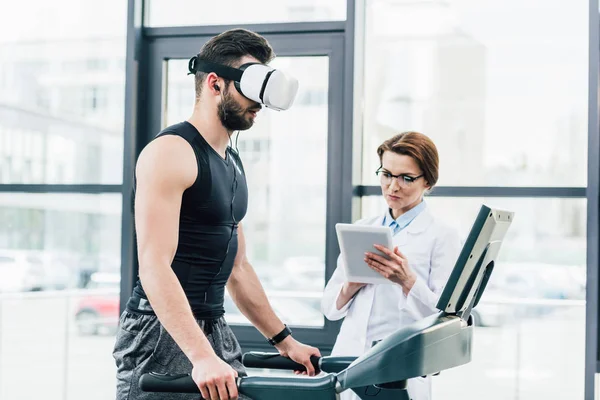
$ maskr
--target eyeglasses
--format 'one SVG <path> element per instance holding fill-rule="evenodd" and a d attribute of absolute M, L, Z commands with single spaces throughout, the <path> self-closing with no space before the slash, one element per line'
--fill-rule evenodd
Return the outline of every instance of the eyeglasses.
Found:
<path fill-rule="evenodd" d="M 386 186 L 391 184 L 393 179 L 395 178 L 400 186 L 404 186 L 406 187 L 410 186 L 418 179 L 424 176 L 423 174 L 416 176 L 412 176 L 404 174 L 396 175 L 391 174 L 390 172 L 385 170 L 381 167 L 376 171 L 376 175 L 379 176 L 381 184 L 386 185 Z"/>

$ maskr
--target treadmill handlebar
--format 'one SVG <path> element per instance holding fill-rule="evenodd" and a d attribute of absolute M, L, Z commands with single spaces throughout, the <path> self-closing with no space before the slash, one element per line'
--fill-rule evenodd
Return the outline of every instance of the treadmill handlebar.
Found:
<path fill-rule="evenodd" d="M 244 366 L 251 368 L 282 369 L 285 370 L 296 370 L 305 371 L 304 366 L 293 361 L 274 352 L 248 352 L 243 355 L 242 360 Z M 310 358 L 317 374 L 321 371 L 328 373 L 339 373 L 348 367 L 358 357 L 350 356 L 328 356 L 318 357 L 314 356 Z"/>
<path fill-rule="evenodd" d="M 338 388 L 336 375 L 328 374 L 321 377 L 310 379 L 298 377 L 270 377 L 248 376 L 235 378 L 239 393 L 255 399 L 269 398 L 274 399 L 285 398 L 292 390 L 295 394 L 295 399 L 305 399 L 318 394 L 325 395 L 330 398 L 330 394 L 334 394 Z M 193 393 L 199 395 L 200 391 L 190 374 L 171 375 L 152 372 L 141 375 L 138 384 L 140 389 L 144 392 L 175 393 Z"/>
<path fill-rule="evenodd" d="M 147 392 L 187 393 L 200 393 L 199 388 L 193 380 L 190 374 L 167 375 L 154 372 L 150 372 L 142 375 L 139 381 L 139 386 L 142 391 Z M 239 388 L 241 382 L 241 378 L 236 378 L 236 383 Z"/>
<path fill-rule="evenodd" d="M 243 355 L 242 360 L 243 365 L 250 368 L 280 369 L 283 370 L 306 371 L 305 366 L 294 361 L 277 353 L 257 352 L 248 352 Z M 311 356 L 311 363 L 315 369 L 315 373 L 318 374 L 321 370 L 320 364 L 322 358 L 317 356 Z"/>

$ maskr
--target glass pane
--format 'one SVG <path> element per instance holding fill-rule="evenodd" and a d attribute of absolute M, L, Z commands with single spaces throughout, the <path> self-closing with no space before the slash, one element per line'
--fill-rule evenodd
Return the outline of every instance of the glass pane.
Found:
<path fill-rule="evenodd" d="M 74 183 L 117 184 L 122 182 L 123 136 L 124 119 L 126 4 L 119 0 L 110 0 L 103 2 L 81 2 L 74 0 L 66 0 L 59 3 L 36 0 L 28 3 L 11 4 L 11 12 L 0 13 L 0 183 L 37 183 L 70 184 Z"/>
<path fill-rule="evenodd" d="M 147 5 L 147 25 L 152 27 L 175 26 L 225 25 L 294 22 L 334 21 L 341 21 L 346 20 L 346 0 L 330 0 L 326 1 L 312 0 L 258 0 L 251 2 L 239 0 L 224 0 L 210 4 L 210 12 L 207 12 L 207 4 L 200 1 L 184 0 L 148 0 Z"/>
<path fill-rule="evenodd" d="M 515 218 L 502 247 L 499 259 L 480 304 L 474 310 L 480 326 L 476 327 L 472 362 L 462 367 L 446 371 L 433 379 L 435 396 L 450 400 L 472 400 L 484 398 L 494 400 L 584 398 L 585 320 L 586 247 L 586 199 L 478 198 L 448 198 L 432 197 L 427 200 L 432 211 L 445 221 L 457 227 L 465 239 L 482 204 L 515 211 Z M 382 197 L 362 197 L 363 216 L 377 215 L 384 208 Z M 468 389 L 456 383 L 469 381 Z M 561 382 L 557 385 L 548 385 L 547 382 Z M 557 347 L 557 343 L 569 344 Z"/>
<path fill-rule="evenodd" d="M 270 65 L 287 71 L 302 82 L 294 105 L 290 110 L 279 112 L 264 108 L 259 114 L 254 127 L 233 138 L 232 144 L 239 149 L 246 173 L 249 187 L 249 211 L 243 222 L 247 243 L 248 256 L 269 295 L 276 312 L 289 324 L 308 326 L 323 326 L 324 319 L 320 311 L 320 302 L 325 278 L 325 242 L 328 115 L 328 85 L 329 57 L 278 57 Z M 167 126 L 188 118 L 191 114 L 194 102 L 193 77 L 186 75 L 187 60 L 173 60 L 168 62 L 167 110 L 164 120 Z M 230 299 L 226 309 L 228 320 L 232 323 L 247 323 Z"/>
<path fill-rule="evenodd" d="M 93 272 L 120 272 L 120 264 L 121 194 L 92 195 L 88 194 L 43 194 L 21 193 L 0 193 L 0 276 L 0 293 L 81 288 L 86 288 Z"/>
<path fill-rule="evenodd" d="M 92 275 L 86 291 L 73 296 L 69 300 L 69 332 L 68 341 L 69 345 L 67 377 L 67 396 L 68 400 L 85 399 L 103 400 L 114 397 L 116 385 L 115 368 L 115 362 L 112 355 L 119 318 L 119 295 L 120 273 L 96 273 Z"/>
<path fill-rule="evenodd" d="M 375 150 L 383 140 L 403 131 L 415 130 L 430 135 L 440 150 L 441 166 L 439 185 L 463 186 L 586 186 L 587 172 L 588 49 L 588 2 L 521 0 L 498 1 L 488 0 L 414 1 L 391 0 L 366 1 L 365 54 L 364 61 L 363 184 L 378 184 L 374 172 L 380 163 Z"/>
<path fill-rule="evenodd" d="M 104 399 L 114 397 L 115 384 L 114 361 L 111 356 L 115 330 L 118 319 L 121 235 L 121 195 L 2 193 L 0 197 L 0 382 L 0 398 L 20 399 L 43 398 L 52 400 L 73 399 Z M 31 385 L 31 376 L 36 376 L 36 385 Z M 35 354 L 35 362 L 29 356 Z"/>

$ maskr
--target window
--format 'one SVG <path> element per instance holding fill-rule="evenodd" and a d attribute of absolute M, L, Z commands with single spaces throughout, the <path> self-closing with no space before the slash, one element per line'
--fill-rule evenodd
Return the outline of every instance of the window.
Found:
<path fill-rule="evenodd" d="M 362 133 L 362 185 L 380 185 L 374 173 L 379 164 L 376 148 L 385 140 L 402 131 L 419 131 L 431 137 L 440 152 L 440 177 L 437 186 L 446 186 L 451 197 L 428 197 L 429 209 L 456 227 L 465 238 L 482 203 L 514 211 L 515 219 L 502 246 L 499 260 L 480 305 L 474 311 L 478 325 L 473 350 L 477 356 L 466 366 L 447 371 L 433 379 L 433 396 L 447 399 L 480 398 L 516 399 L 521 398 L 584 397 L 586 253 L 586 198 L 516 197 L 480 198 L 464 197 L 464 187 L 476 187 L 468 193 L 487 192 L 480 186 L 506 187 L 504 197 L 517 187 L 530 187 L 543 197 L 546 187 L 585 187 L 587 182 L 588 54 L 588 3 L 521 1 L 498 2 L 469 0 L 429 1 L 376 0 L 365 3 L 364 68 L 359 78 L 363 114 L 358 128 Z M 380 196 L 362 197 L 362 216 L 378 214 L 387 207 Z M 474 383 L 467 392 L 456 387 L 455 382 L 468 375 Z M 566 342 L 573 345 L 561 351 L 550 344 Z M 550 387 L 544 383 L 561 380 L 562 384 Z"/>
<path fill-rule="evenodd" d="M 110 92 L 106 87 L 101 87 L 93 86 L 85 88 L 84 97 L 84 108 L 82 112 L 84 115 L 89 114 L 93 114 L 95 115 L 100 114 L 106 111 L 110 100 L 108 96 Z"/>
<path fill-rule="evenodd" d="M 104 59 L 93 58 L 86 60 L 85 65 L 86 63 L 87 70 L 92 71 L 104 71 L 108 69 L 109 63 L 113 61 L 112 60 Z"/>
<path fill-rule="evenodd" d="M 113 387 L 111 370 L 114 366 L 110 358 L 110 347 L 114 342 L 112 335 L 118 319 L 118 284 L 120 276 L 121 220 L 121 196 L 117 194 L 97 195 L 65 194 L 0 193 L 0 299 L 2 362 L 18 366 L 23 355 L 35 351 L 38 356 L 32 370 L 43 372 L 44 388 L 28 388 L 31 393 L 41 395 L 52 388 L 51 393 L 61 393 L 64 389 L 70 392 L 69 398 L 89 398 L 89 385 L 102 383 L 107 390 L 92 398 L 105 398 Z M 7 397 L 16 397 L 24 390 L 19 368 L 2 369 L 2 393 Z M 75 291 L 79 289 L 96 287 L 93 292 Z M 62 388 L 65 377 L 67 373 L 68 388 Z M 20 296 L 10 297 L 13 292 L 24 292 Z M 112 287 L 101 284 L 112 279 Z M 38 329 L 41 322 L 45 329 Z M 34 314 L 35 318 L 23 318 Z"/>
<path fill-rule="evenodd" d="M 327 104 L 328 98 L 328 92 L 321 89 L 316 88 L 314 89 L 308 89 L 301 94 L 295 102 L 295 104 L 300 104 L 304 106 L 322 107 Z"/>
<path fill-rule="evenodd" d="M 375 150 L 383 140 L 403 131 L 415 130 L 429 135 L 439 148 L 441 161 L 440 186 L 585 186 L 587 165 L 588 7 L 586 2 L 571 3 L 512 0 L 508 2 L 470 0 L 439 2 L 392 1 L 376 0 L 366 2 L 366 20 L 364 44 L 364 73 L 360 78 L 364 84 L 363 145 L 363 184 L 378 184 L 373 172 L 379 164 Z"/>
<path fill-rule="evenodd" d="M 259 0 L 252 2 L 237 0 L 224 0 L 211 5 L 211 12 L 206 12 L 205 3 L 187 0 L 150 0 L 148 4 L 148 25 L 153 27 L 166 26 L 237 24 L 275 23 L 282 22 L 342 21 L 346 19 L 346 0 L 329 0 L 325 2 L 318 0 Z"/>
<path fill-rule="evenodd" d="M 62 180 L 50 180 L 50 174 L 22 174 L 18 168 L 9 174 L 2 173 L 0 183 L 23 183 L 24 179 L 38 179 L 27 183 L 62 183 L 119 184 L 122 180 L 123 130 L 124 86 L 124 71 L 108 68 L 111 64 L 121 62 L 125 53 L 125 21 L 126 9 L 121 1 L 111 0 L 99 4 L 75 5 L 71 2 L 47 4 L 36 0 L 27 7 L 12 9 L 12 18 L 7 17 L 2 24 L 5 33 L 0 36 L 0 76 L 9 76 L 8 87 L 0 91 L 0 127 L 10 135 L 16 135 L 18 130 L 40 134 L 44 156 L 35 160 L 32 169 L 40 168 L 44 158 L 48 160 L 44 168 L 56 170 L 59 157 L 54 157 L 49 145 L 57 140 L 70 142 L 74 151 L 61 155 L 60 160 L 76 170 L 89 171 L 88 165 L 98 170 L 98 164 L 91 165 L 89 160 L 77 155 L 90 147 L 101 144 L 101 174 L 90 176 L 83 174 L 64 174 Z M 18 147 L 6 148 L 8 154 L 21 153 Z M 27 21 L 19 21 L 18 15 L 27 16 Z M 108 90 L 104 83 L 112 85 L 117 90 Z M 112 104 L 118 104 L 119 112 L 113 111 Z M 18 142 L 10 142 L 10 146 L 16 146 Z M 16 126 L 9 121 L 19 121 Z"/>
<path fill-rule="evenodd" d="M 331 20 L 335 19 L 332 14 L 331 9 L 327 7 L 311 6 L 289 6 L 288 11 L 289 19 L 293 21 L 324 21 Z"/>
<path fill-rule="evenodd" d="M 283 113 L 264 108 L 257 117 L 255 125 L 249 131 L 241 132 L 238 138 L 232 137 L 233 148 L 238 143 L 249 186 L 249 211 L 243 222 L 247 245 L 248 256 L 277 310 L 289 324 L 322 328 L 325 319 L 317 306 L 324 287 L 325 269 L 326 191 L 328 112 L 327 103 L 315 108 L 307 103 L 296 105 Z M 186 74 L 187 60 L 172 59 L 167 62 L 166 105 L 163 126 L 177 123 L 188 117 L 194 103 L 193 78 Z M 300 86 L 298 97 L 306 96 L 308 92 L 323 93 L 322 97 L 327 97 L 329 82 L 329 58 L 324 56 L 278 57 L 270 64 L 285 70 L 300 80 L 311 82 L 312 87 Z M 242 323 L 246 320 L 231 306 L 226 310 L 232 323 Z M 180 93 L 185 91 L 187 98 L 187 102 L 181 102 Z"/>
<path fill-rule="evenodd" d="M 36 0 L 27 3 L 11 2 L 9 11 L 0 14 L 0 204 L 0 365 L 12 368 L 0 368 L 0 398 L 43 397 L 50 399 L 104 399 L 114 395 L 114 362 L 110 357 L 119 310 L 119 294 L 122 202 L 119 185 L 122 181 L 125 72 L 108 68 L 122 60 L 125 54 L 126 4 L 119 0 L 111 0 L 95 3 L 68 0 L 51 3 Z M 15 191 L 13 184 L 41 184 L 43 193 Z M 81 184 L 94 194 L 64 193 L 67 184 Z M 25 369 L 39 378 L 39 385 L 29 385 L 21 372 Z M 25 365 L 23 355 L 36 354 L 36 363 Z M 119 112 L 110 111 L 113 104 L 118 106 Z M 26 186 L 22 190 L 40 191 Z"/>
<path fill-rule="evenodd" d="M 498 262 L 480 304 L 473 310 L 478 323 L 473 344 L 474 359 L 467 365 L 443 372 L 433 379 L 434 396 L 450 400 L 488 398 L 508 399 L 523 398 L 552 398 L 557 397 L 584 398 L 581 380 L 584 371 L 586 268 L 586 199 L 474 198 L 452 198 L 430 197 L 426 200 L 430 210 L 439 218 L 457 228 L 462 238 L 466 238 L 481 204 L 514 211 L 515 217 L 503 243 Z M 382 196 L 362 197 L 362 217 L 379 215 L 386 208 Z M 456 382 L 464 380 L 466 375 L 474 382 L 467 392 L 456 387 Z M 540 382 L 560 381 L 564 384 L 547 386 Z M 570 345 L 561 347 L 551 345 L 566 342 Z"/>

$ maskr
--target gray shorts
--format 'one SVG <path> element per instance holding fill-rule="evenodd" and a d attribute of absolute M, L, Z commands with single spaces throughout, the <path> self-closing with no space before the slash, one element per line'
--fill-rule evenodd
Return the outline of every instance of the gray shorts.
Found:
<path fill-rule="evenodd" d="M 121 315 L 113 355 L 117 368 L 117 400 L 199 400 L 200 394 L 157 393 L 150 393 L 142 392 L 138 386 L 139 379 L 142 374 L 154 371 L 159 373 L 178 374 L 184 374 L 191 373 L 192 367 L 191 363 L 172 338 L 160 323 L 155 315 L 138 314 L 126 311 Z M 212 320 L 201 320 L 197 321 L 206 335 L 216 354 L 238 372 L 238 376 L 246 376 L 246 371 L 241 362 L 242 353 L 241 348 L 232 331 L 223 318 Z M 246 396 L 240 395 L 239 399 L 252 400 Z"/>

